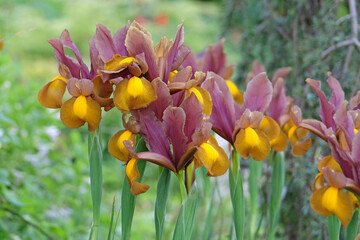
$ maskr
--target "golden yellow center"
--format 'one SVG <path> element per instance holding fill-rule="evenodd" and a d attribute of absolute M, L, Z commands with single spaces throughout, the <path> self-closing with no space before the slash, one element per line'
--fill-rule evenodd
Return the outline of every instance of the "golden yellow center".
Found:
<path fill-rule="evenodd" d="M 259 137 L 254 129 L 250 127 L 246 127 L 248 128 L 245 128 L 245 142 L 249 145 L 253 147 L 259 145 L 260 141 Z"/>
<path fill-rule="evenodd" d="M 144 86 L 141 79 L 135 76 L 131 78 L 130 78 L 128 83 L 127 90 L 127 91 L 131 97 L 137 97 L 143 94 L 144 92 Z"/>
<path fill-rule="evenodd" d="M 206 152 L 206 154 L 208 158 L 207 162 L 208 161 L 209 161 L 213 163 L 218 159 L 219 155 L 215 148 L 209 144 L 207 143 L 203 143 L 199 146 Z"/>
<path fill-rule="evenodd" d="M 338 199 L 339 189 L 334 187 L 329 187 L 324 194 L 322 198 L 322 204 L 328 211 L 333 212 L 334 212 L 335 208 L 336 208 Z"/>
<path fill-rule="evenodd" d="M 354 128 L 355 135 L 356 134 L 358 133 L 358 129 Z"/>
<path fill-rule="evenodd" d="M 204 100 L 199 90 L 198 90 L 194 87 L 193 87 L 188 90 L 190 94 L 193 92 L 201 103 L 202 105 L 204 104 Z"/>
<path fill-rule="evenodd" d="M 179 71 L 175 70 L 171 72 L 170 73 L 168 81 L 170 84 L 172 81 L 173 76 L 177 74 L 178 72 Z"/>
<path fill-rule="evenodd" d="M 133 133 L 131 131 L 127 130 L 125 132 L 121 134 L 117 142 L 117 146 L 118 146 L 120 151 L 122 152 L 126 152 L 128 151 L 125 146 L 124 147 L 123 141 L 128 140 L 130 140 Z"/>
<path fill-rule="evenodd" d="M 78 96 L 80 97 L 77 97 L 74 103 L 73 108 L 74 114 L 78 117 L 83 120 L 85 120 L 85 116 L 87 115 L 87 104 L 86 97 L 82 95 Z"/>

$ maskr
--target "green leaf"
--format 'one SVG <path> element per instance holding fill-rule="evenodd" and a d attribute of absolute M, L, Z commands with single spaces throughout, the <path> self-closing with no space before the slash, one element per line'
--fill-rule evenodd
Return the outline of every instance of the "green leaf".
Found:
<path fill-rule="evenodd" d="M 233 161 L 233 165 L 229 172 L 229 177 L 230 193 L 234 212 L 233 212 L 235 232 L 237 239 L 243 239 L 244 237 L 245 214 L 245 201 L 244 197 L 242 179 L 242 175 L 240 167 L 239 157 L 238 153 L 234 150 L 233 157 L 234 155 Z"/>
<path fill-rule="evenodd" d="M 157 194 L 155 206 L 155 219 L 156 235 L 156 239 L 160 240 L 163 239 L 163 232 L 165 219 L 166 209 L 166 204 L 167 202 L 170 183 L 170 170 L 169 170 L 165 168 L 162 172 L 159 179 L 157 187 Z"/>
<path fill-rule="evenodd" d="M 108 238 L 106 239 L 111 240 L 111 235 L 113 234 L 113 230 L 112 232 L 114 221 L 113 222 L 114 218 L 114 214 L 115 202 L 115 198 L 114 196 L 113 201 L 111 215 L 111 220 L 108 234 Z M 115 228 L 114 229 L 115 231 Z"/>
<path fill-rule="evenodd" d="M 355 239 L 356 236 L 358 232 L 359 224 L 359 209 L 355 209 L 355 210 L 349 224 L 348 225 L 345 230 L 345 239 L 347 240 L 351 240 Z"/>
<path fill-rule="evenodd" d="M 278 224 L 280 209 L 282 197 L 282 191 L 284 186 L 285 180 L 285 161 L 283 152 L 277 152 L 275 159 L 273 159 L 274 153 L 273 155 L 273 151 L 270 155 L 270 160 L 272 165 L 271 180 L 271 190 L 270 194 L 269 213 L 269 217 L 270 225 L 268 234 L 266 239 L 274 239 L 275 237 L 276 228 Z"/>
<path fill-rule="evenodd" d="M 212 230 L 213 228 L 212 219 L 212 215 L 214 207 L 213 205 L 214 195 L 215 195 L 214 192 L 215 192 L 213 189 L 211 196 L 210 202 L 208 206 L 206 215 L 205 224 L 203 232 L 202 237 L 203 240 L 209 240 L 211 237 Z"/>
<path fill-rule="evenodd" d="M 99 128 L 93 132 L 89 132 L 88 145 L 88 150 L 90 165 L 90 177 L 91 191 L 93 206 L 93 224 L 91 230 L 89 239 L 94 240 L 98 239 L 98 234 L 100 223 L 100 212 L 102 193 L 102 159 L 103 159 Z"/>
<path fill-rule="evenodd" d="M 176 240 L 191 239 L 191 235 L 194 224 L 195 213 L 196 211 L 198 199 L 198 191 L 196 187 L 194 186 L 191 190 L 180 210 L 177 220 L 173 237 L 173 240 Z"/>
<path fill-rule="evenodd" d="M 126 177 L 125 173 L 124 176 L 124 181 L 121 199 L 121 208 L 122 230 L 122 240 L 126 240 L 130 239 L 132 222 L 134 212 L 135 208 L 135 196 L 132 195 Z M 147 151 L 146 145 L 144 141 L 141 137 L 137 137 L 137 144 L 135 148 L 136 153 L 137 152 L 142 152 Z M 140 183 L 145 169 L 146 163 L 146 161 L 137 161 L 137 166 L 141 177 L 138 180 Z"/>

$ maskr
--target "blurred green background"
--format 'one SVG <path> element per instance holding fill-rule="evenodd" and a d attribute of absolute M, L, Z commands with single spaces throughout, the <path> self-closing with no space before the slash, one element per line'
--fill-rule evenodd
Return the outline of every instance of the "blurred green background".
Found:
<path fill-rule="evenodd" d="M 48 40 L 59 37 L 63 29 L 67 29 L 88 64 L 88 42 L 94 33 L 97 23 L 102 23 L 114 33 L 128 21 L 137 20 L 151 32 L 155 44 L 163 35 L 174 39 L 178 24 L 184 21 L 185 43 L 196 52 L 202 51 L 210 44 L 215 44 L 222 36 L 226 38 L 225 51 L 228 55 L 228 63 L 236 63 L 237 67 L 233 79 L 244 90 L 246 77 L 254 60 L 259 60 L 271 75 L 277 68 L 289 66 L 294 69 L 286 81 L 288 94 L 297 98 L 296 102 L 303 107 L 305 116 L 317 116 L 317 99 L 304 83 L 306 77 L 326 80 L 326 71 L 331 71 L 341 82 L 348 98 L 353 94 L 353 89 L 359 89 L 359 51 L 347 47 L 336 50 L 324 58 L 320 56 L 326 48 L 349 37 L 352 31 L 349 20 L 339 21 L 350 12 L 346 1 L 301 0 L 297 1 L 276 0 L 214 1 L 186 1 L 134 0 L 130 1 L 64 0 L 33 1 L 29 0 L 0 0 L 0 32 L 4 45 L 0 55 L 0 239 L 88 239 L 92 216 L 89 171 L 87 149 L 87 131 L 84 127 L 73 130 L 64 127 L 59 118 L 59 111 L 44 108 L 37 101 L 37 92 L 57 74 L 58 64 Z M 316 174 L 316 165 L 313 159 L 314 155 L 329 153 L 327 148 L 315 141 L 314 146 L 307 155 L 295 159 L 287 153 L 287 173 L 283 204 L 277 236 L 281 239 L 323 239 L 326 235 L 325 220 L 312 212 L 308 202 L 311 191 L 311 184 Z M 115 196 L 115 208 L 119 210 L 119 202 L 123 181 L 124 165 L 107 153 L 107 143 L 113 133 L 120 130 L 121 114 L 114 109 L 104 115 L 101 125 L 104 150 L 104 168 L 101 239 L 105 239 L 109 227 L 112 203 Z M 153 214 L 155 202 L 158 167 L 148 163 L 143 181 L 152 187 L 147 193 L 137 197 L 137 203 L 132 230 L 132 239 L 155 239 Z M 214 201 L 212 239 L 228 239 L 231 227 L 231 207 L 226 177 L 210 180 L 218 193 Z M 170 239 L 180 206 L 180 198 L 176 180 L 172 175 L 170 198 L 168 203 L 164 239 Z M 205 212 L 210 203 L 208 198 L 210 190 L 204 189 L 195 220 L 193 239 L 200 239 L 205 222 Z M 268 164 L 264 162 L 264 175 L 260 181 L 262 194 L 260 205 L 262 216 L 266 217 L 268 193 L 266 183 L 269 178 Z M 260 222 L 261 234 L 267 229 Z M 121 234 L 119 226 L 116 231 L 118 240 Z M 245 177 L 247 163 L 243 162 Z"/>

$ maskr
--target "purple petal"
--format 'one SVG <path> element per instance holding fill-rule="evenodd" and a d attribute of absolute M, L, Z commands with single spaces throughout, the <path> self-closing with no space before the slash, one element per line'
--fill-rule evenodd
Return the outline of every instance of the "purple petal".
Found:
<path fill-rule="evenodd" d="M 331 73 L 328 73 L 328 79 L 327 81 L 332 91 L 332 94 L 329 100 L 333 105 L 335 107 L 335 111 L 337 111 L 340 107 L 342 104 L 344 100 L 344 93 L 340 84 L 336 79 L 331 76 Z"/>
<path fill-rule="evenodd" d="M 352 117 L 348 111 L 347 112 L 347 107 L 348 103 L 349 102 L 345 101 L 334 115 L 334 120 L 337 126 L 344 132 L 347 143 L 350 148 L 351 148 L 352 144 L 351 146 L 352 139 L 354 136 L 354 122 Z"/>
<path fill-rule="evenodd" d="M 357 133 L 354 137 L 352 143 L 352 157 L 354 161 L 355 161 L 358 166 L 360 166 L 359 163 L 360 165 L 360 133 Z"/>
<path fill-rule="evenodd" d="M 122 56 L 129 56 L 128 52 L 125 46 L 125 40 L 130 24 L 130 22 L 127 22 L 129 23 L 125 26 L 121 28 L 115 33 L 113 37 L 113 41 L 115 46 L 116 53 L 120 54 Z"/>
<path fill-rule="evenodd" d="M 320 121 L 313 119 L 305 119 L 296 125 L 300 126 L 298 127 L 302 127 L 312 132 L 324 140 L 327 141 L 327 132 L 326 134 L 327 129 L 325 125 Z"/>
<path fill-rule="evenodd" d="M 322 90 L 321 89 L 321 82 L 319 81 L 308 78 L 306 81 L 315 92 L 319 98 L 320 104 L 320 116 L 322 120 L 327 127 L 332 127 L 334 131 L 336 129 L 335 124 L 333 120 L 334 108 L 333 104 L 328 102 L 326 97 Z"/>
<path fill-rule="evenodd" d="M 84 62 L 83 63 L 82 57 L 78 49 L 71 39 L 69 34 L 68 30 L 65 29 L 62 33 L 60 39 L 61 43 L 62 41 L 63 46 L 70 48 L 74 53 L 81 67 L 81 77 L 84 78 L 90 78 L 90 74 L 88 68 Z"/>
<path fill-rule="evenodd" d="M 149 107 L 151 109 L 155 112 L 156 117 L 161 121 L 163 117 L 163 113 L 168 106 L 172 106 L 172 98 L 171 96 L 168 88 L 164 82 L 159 79 L 161 78 L 157 78 L 152 81 L 152 85 L 153 85 L 156 91 L 157 99 L 150 104 Z"/>
<path fill-rule="evenodd" d="M 167 135 L 172 145 L 173 152 L 174 158 L 174 163 L 176 166 L 178 162 L 184 153 L 185 151 L 185 146 L 188 140 L 184 133 L 184 128 L 186 117 L 186 115 L 183 109 L 179 107 L 173 107 L 169 106 L 164 112 L 163 119 L 164 124 Z"/>
<path fill-rule="evenodd" d="M 47 41 L 52 45 L 53 49 L 54 47 L 54 52 L 59 62 L 67 66 L 72 76 L 73 77 L 77 78 L 81 78 L 80 74 L 81 68 L 81 67 L 77 62 L 76 64 L 75 60 L 65 55 L 63 43 L 58 39 L 51 39 Z"/>
<path fill-rule="evenodd" d="M 268 110 L 268 115 L 274 119 L 275 121 L 279 122 L 281 116 L 285 113 L 286 113 L 287 107 L 287 101 L 285 93 L 284 81 L 282 78 L 278 78 L 275 82 L 274 86 L 273 97 Z"/>
<path fill-rule="evenodd" d="M 137 157 L 142 160 L 146 160 L 154 163 L 167 168 L 173 171 L 173 172 L 177 172 L 176 171 L 175 165 L 171 162 L 171 160 L 160 154 L 153 152 L 142 152 L 137 154 Z"/>
<path fill-rule="evenodd" d="M 153 48 L 153 42 L 151 39 L 151 35 L 142 27 L 136 22 L 133 22 L 128 31 L 125 41 L 125 45 L 128 51 L 131 56 L 135 56 L 139 54 L 144 53 L 147 65 L 148 65 L 148 73 L 150 77 L 150 81 L 154 79 L 159 76 L 156 63 L 156 57 L 155 52 Z"/>
<path fill-rule="evenodd" d="M 266 73 L 261 73 L 257 75 L 248 83 L 247 88 L 244 94 L 244 102 L 245 108 L 247 108 L 251 110 L 252 111 L 257 111 L 264 112 L 268 107 L 271 101 L 272 97 L 272 86 L 269 80 L 266 75 Z"/>
<path fill-rule="evenodd" d="M 346 186 L 347 180 L 343 173 L 337 172 L 336 172 L 330 167 L 325 167 L 322 169 L 324 178 L 325 178 L 328 185 L 338 188 L 343 188 Z"/>
<path fill-rule="evenodd" d="M 190 53 L 191 51 L 189 47 L 182 45 L 178 48 L 178 50 L 177 54 L 174 59 L 171 67 L 171 71 L 177 70 L 179 68 Z"/>
<path fill-rule="evenodd" d="M 199 70 L 196 57 L 194 53 L 190 50 L 191 51 L 187 56 L 183 62 L 181 66 L 185 68 L 185 67 L 190 66 L 191 66 L 193 74 L 197 71 L 199 71 Z"/>
<path fill-rule="evenodd" d="M 178 29 L 177 34 L 175 40 L 170 49 L 167 55 L 166 61 L 166 65 L 164 71 L 164 79 L 163 79 L 167 84 L 172 67 L 174 61 L 179 49 L 179 47 L 183 44 L 184 40 L 184 31 L 183 26 L 182 24 L 178 26 Z"/>
<path fill-rule="evenodd" d="M 234 130 L 235 124 L 235 115 L 234 100 L 232 95 L 224 79 L 212 72 L 208 72 L 206 79 L 201 86 L 210 93 L 212 99 L 213 105 L 212 113 L 210 118 L 213 125 L 214 131 L 216 128 L 216 132 L 232 144 L 232 134 Z"/>
<path fill-rule="evenodd" d="M 277 69 L 273 76 L 271 81 L 272 81 L 273 85 L 274 87 L 279 79 L 283 79 L 290 73 L 291 69 L 290 67 L 284 67 L 286 68 L 281 68 Z"/>
<path fill-rule="evenodd" d="M 106 27 L 100 24 L 97 24 L 97 26 L 95 36 L 95 45 L 99 52 L 99 54 L 103 62 L 106 62 L 110 60 L 116 52 L 115 46 L 112 37 L 110 30 Z"/>
<path fill-rule="evenodd" d="M 145 141 L 147 146 L 150 151 L 155 152 L 161 154 L 167 158 L 172 160 L 172 155 L 170 149 L 170 144 L 165 133 L 164 125 L 157 119 L 154 112 L 149 109 L 142 109 L 133 111 L 132 112 L 133 115 L 140 124 L 140 133 Z"/>
<path fill-rule="evenodd" d="M 91 65 L 90 78 L 93 79 L 98 73 L 97 71 L 101 69 L 103 69 L 103 62 L 98 58 L 99 54 L 99 52 L 96 47 L 95 42 L 95 35 L 94 35 L 89 42 L 89 46 Z"/>
<path fill-rule="evenodd" d="M 225 67 L 226 63 L 226 56 L 223 50 L 224 43 L 224 39 L 223 39 L 213 46 L 209 46 L 205 53 L 203 61 L 203 66 L 202 71 L 205 72 L 211 71 L 215 73 L 220 75 Z"/>
<path fill-rule="evenodd" d="M 350 99 L 350 107 L 353 111 L 354 110 L 360 109 L 360 91 L 358 91 L 356 95 Z"/>
<path fill-rule="evenodd" d="M 184 132 L 188 139 L 188 143 L 192 138 L 192 136 L 196 130 L 200 128 L 203 122 L 203 113 L 202 106 L 200 102 L 195 95 L 195 94 L 192 93 L 189 97 L 184 100 L 180 107 L 183 109 L 186 115 L 186 120 L 184 128 Z"/>

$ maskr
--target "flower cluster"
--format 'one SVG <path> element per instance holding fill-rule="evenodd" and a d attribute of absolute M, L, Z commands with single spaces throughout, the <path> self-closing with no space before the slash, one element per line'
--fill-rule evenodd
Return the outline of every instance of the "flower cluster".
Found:
<path fill-rule="evenodd" d="M 360 177 L 359 173 L 360 149 L 360 136 L 358 133 L 360 126 L 360 91 L 349 102 L 344 99 L 344 93 L 338 81 L 329 73 L 327 81 L 332 93 L 329 100 L 321 89 L 321 85 L 320 81 L 309 79 L 305 80 L 318 96 L 320 103 L 320 115 L 321 121 L 312 119 L 301 119 L 301 108 L 293 107 L 292 112 L 293 118 L 296 124 L 313 132 L 327 142 L 331 149 L 332 155 L 322 158 L 318 164 L 318 169 L 320 173 L 316 176 L 315 181 L 312 187 L 313 193 L 310 200 L 312 208 L 318 213 L 325 216 L 336 215 L 345 226 L 349 223 L 355 208 L 359 207 L 359 202 L 353 193 L 359 196 L 360 192 Z"/>

